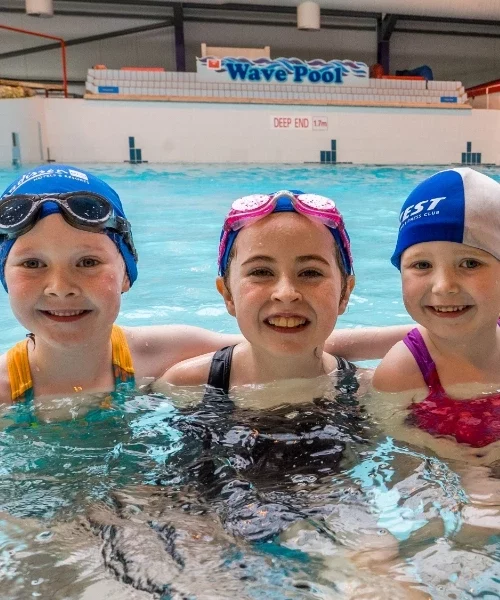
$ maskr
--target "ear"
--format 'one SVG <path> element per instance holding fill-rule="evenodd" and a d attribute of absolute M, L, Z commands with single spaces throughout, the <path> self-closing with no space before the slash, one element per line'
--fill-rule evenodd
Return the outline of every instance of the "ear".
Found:
<path fill-rule="evenodd" d="M 125 271 L 122 284 L 122 288 L 121 293 L 124 293 L 129 291 L 131 286 L 129 278 L 125 269 Z"/>
<path fill-rule="evenodd" d="M 223 277 L 218 276 L 216 280 L 216 286 L 219 293 L 220 293 L 224 300 L 227 310 L 229 314 L 235 317 L 236 315 L 234 303 L 231 294 L 224 281 Z"/>
<path fill-rule="evenodd" d="M 351 275 L 347 279 L 346 288 L 344 296 L 341 301 L 339 305 L 339 310 L 338 314 L 341 315 L 344 313 L 347 307 L 349 299 L 355 284 L 355 277 Z"/>

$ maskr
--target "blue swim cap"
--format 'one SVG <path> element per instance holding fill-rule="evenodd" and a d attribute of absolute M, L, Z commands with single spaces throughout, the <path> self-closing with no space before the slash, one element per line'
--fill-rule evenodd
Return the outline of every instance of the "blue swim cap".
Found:
<path fill-rule="evenodd" d="M 445 241 L 459 243 L 483 250 L 500 260 L 500 184 L 491 178 L 470 168 L 456 168 L 438 172 L 421 183 L 413 190 L 403 205 L 400 216 L 400 227 L 395 251 L 391 259 L 392 264 L 400 269 L 401 257 L 404 251 L 415 244 L 434 241 Z"/>
<path fill-rule="evenodd" d="M 118 195 L 109 185 L 99 178 L 84 170 L 63 164 L 52 164 L 50 165 L 42 165 L 25 173 L 8 186 L 0 198 L 18 194 L 38 194 L 74 192 L 93 192 L 105 197 L 113 207 L 116 215 L 126 219 L 122 204 Z M 105 231 L 106 235 L 114 242 L 124 261 L 130 285 L 137 279 L 137 264 L 131 252 L 120 234 L 110 231 Z M 0 281 L 7 292 L 4 272 L 6 259 L 16 239 L 11 239 L 0 243 Z M 60 212 L 59 206 L 53 202 L 47 202 L 42 205 L 38 218 L 41 219 L 51 214 Z"/>

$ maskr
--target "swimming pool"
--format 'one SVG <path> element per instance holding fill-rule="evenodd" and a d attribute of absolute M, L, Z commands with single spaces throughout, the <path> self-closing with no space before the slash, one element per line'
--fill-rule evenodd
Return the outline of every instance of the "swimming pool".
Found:
<path fill-rule="evenodd" d="M 138 497 L 113 500 L 127 515 L 136 514 L 131 527 L 118 530 L 110 514 L 93 515 L 94 522 L 105 523 L 106 543 L 121 530 L 121 551 L 108 559 L 114 570 L 102 570 L 101 549 L 88 525 L 78 520 L 90 507 L 108 501 L 112 492 L 157 482 L 170 459 L 182 446 L 182 433 L 174 425 L 171 407 L 154 396 L 140 396 L 117 405 L 104 415 L 95 412 L 67 423 L 50 423 L 33 428 L 12 427 L 9 414 L 0 419 L 0 559 L 0 598 L 30 598 L 169 598 L 168 577 L 154 542 L 139 528 Z M 346 314 L 340 318 L 339 327 L 404 323 L 409 321 L 400 297 L 399 275 L 389 261 L 395 239 L 400 204 L 415 184 L 434 172 L 436 168 L 332 166 L 150 166 L 87 166 L 118 190 L 132 225 L 140 259 L 139 280 L 124 298 L 118 322 L 124 325 L 184 323 L 233 332 L 237 329 L 215 290 L 217 243 L 223 217 L 232 199 L 249 193 L 266 192 L 293 187 L 334 197 L 344 215 L 352 241 L 357 284 Z M 433 598 L 471 598 L 482 592 L 500 598 L 500 586 L 495 580 L 497 553 L 495 542 L 468 547 L 451 539 L 463 497 L 455 476 L 442 462 L 384 441 L 378 448 L 359 449 L 360 467 L 332 482 L 330 493 L 348 494 L 353 481 L 365 492 L 364 513 L 376 512 L 384 505 L 387 519 L 408 537 L 403 522 L 417 514 L 422 522 L 433 519 L 440 524 L 437 532 L 422 534 L 402 549 L 414 558 L 411 566 L 433 582 Z M 331 549 L 300 537 L 300 544 L 273 544 L 243 549 L 219 532 L 207 529 L 198 550 L 198 596 L 185 576 L 183 597 L 319 598 L 347 598 L 350 579 L 367 577 L 361 571 L 350 575 Z M 7 294 L 0 294 L 1 335 L 0 348 L 2 352 L 26 334 L 9 313 Z M 150 588 L 113 587 L 115 578 L 140 559 L 152 570 L 135 578 L 128 572 L 121 579 L 149 581 Z M 168 525 L 160 518 L 165 513 L 158 509 L 148 522 L 168 547 Z M 399 479 L 392 464 L 395 460 L 413 484 L 395 493 L 390 485 Z M 176 515 L 192 531 L 204 528 L 195 515 L 181 512 Z M 143 544 L 139 558 L 122 550 L 140 538 Z M 17 175 L 11 169 L 0 170 L 0 190 Z M 384 577 L 376 585 L 379 594 L 393 597 Z M 432 572 L 438 559 L 449 565 L 442 573 Z M 317 556 L 329 556 L 328 577 Z M 472 577 L 489 568 L 481 584 Z M 500 170 L 491 168 L 486 173 L 500 180 Z M 217 567 L 204 561 L 211 554 L 218 559 Z M 356 524 L 346 527 L 347 533 L 354 533 Z M 217 581 L 211 579 L 211 571 L 220 575 Z M 241 591 L 241 582 L 246 580 L 244 596 Z M 243 568 L 248 575 L 235 577 Z M 213 589 L 215 596 L 208 596 L 206 589 Z"/>

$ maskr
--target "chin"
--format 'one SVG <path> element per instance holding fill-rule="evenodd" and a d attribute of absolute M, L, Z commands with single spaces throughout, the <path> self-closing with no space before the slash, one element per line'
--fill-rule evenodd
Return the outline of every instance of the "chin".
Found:
<path fill-rule="evenodd" d="M 282 357 L 298 357 L 305 356 L 310 357 L 314 352 L 318 345 L 311 346 L 307 346 L 295 344 L 287 344 L 285 345 L 281 345 L 272 349 L 273 353 L 277 356 Z"/>

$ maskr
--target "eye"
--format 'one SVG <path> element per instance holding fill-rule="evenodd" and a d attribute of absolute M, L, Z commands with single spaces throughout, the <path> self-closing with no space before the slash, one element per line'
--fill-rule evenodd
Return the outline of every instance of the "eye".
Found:
<path fill-rule="evenodd" d="M 323 277 L 323 273 L 317 269 L 313 268 L 308 268 L 298 274 L 301 277 L 312 278 Z"/>
<path fill-rule="evenodd" d="M 45 265 L 38 259 L 27 259 L 29 260 L 25 260 L 22 264 L 23 267 L 29 269 L 36 269 L 41 267 Z"/>
<path fill-rule="evenodd" d="M 481 264 L 478 260 L 474 259 L 466 259 L 462 261 L 461 266 L 465 267 L 467 269 L 474 269 L 480 266 Z"/>
<path fill-rule="evenodd" d="M 85 257 L 80 260 L 77 264 L 77 266 L 83 267 L 85 268 L 89 268 L 97 266 L 101 262 L 96 259 L 88 257 Z"/>
<path fill-rule="evenodd" d="M 429 261 L 421 260 L 411 264 L 410 268 L 418 270 L 427 270 L 432 268 L 432 264 Z"/>
<path fill-rule="evenodd" d="M 259 267 L 252 270 L 249 274 L 249 276 L 260 277 L 269 277 L 273 276 L 273 272 L 268 268 L 263 267 Z"/>

